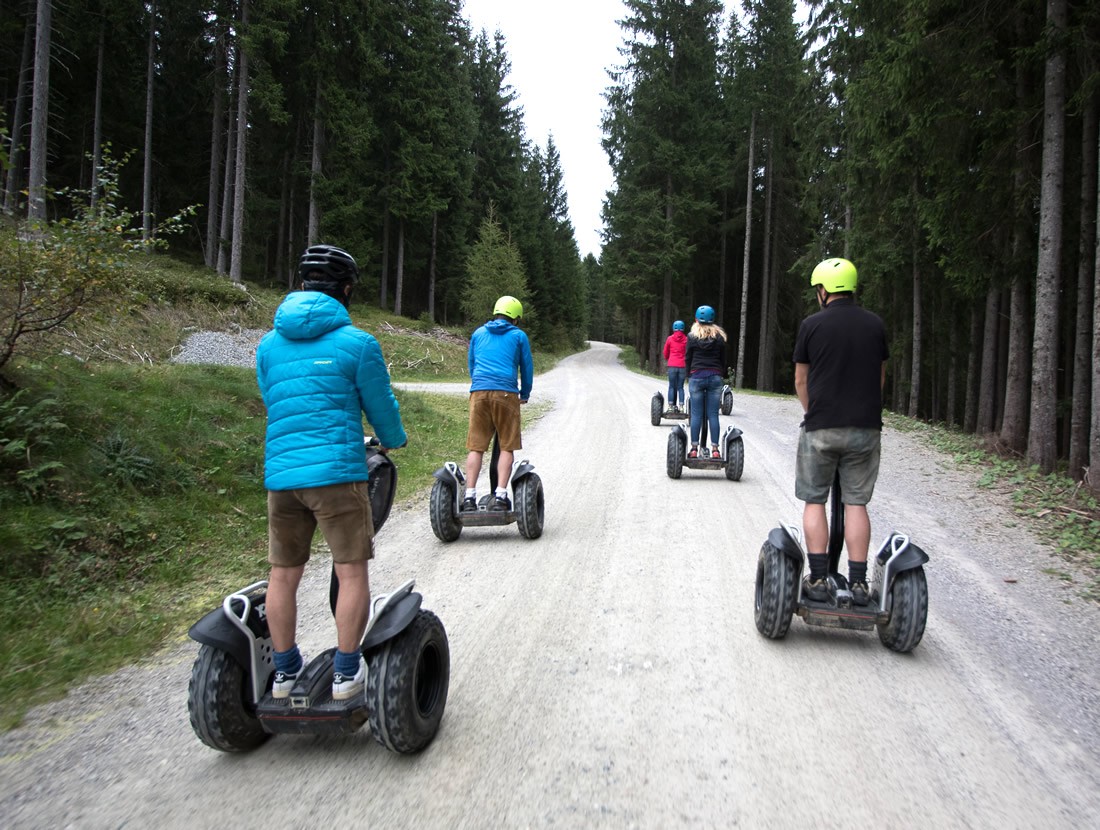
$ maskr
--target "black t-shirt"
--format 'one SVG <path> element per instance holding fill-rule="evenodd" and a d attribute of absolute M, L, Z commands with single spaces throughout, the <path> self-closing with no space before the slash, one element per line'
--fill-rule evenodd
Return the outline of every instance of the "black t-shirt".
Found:
<path fill-rule="evenodd" d="M 685 365 L 689 374 L 700 375 L 724 375 L 726 370 L 725 362 L 726 340 L 720 335 L 716 335 L 712 338 L 699 338 L 689 334 L 685 351 Z"/>
<path fill-rule="evenodd" d="M 804 421 L 806 430 L 843 427 L 882 428 L 881 366 L 889 357 L 884 323 L 877 315 L 856 305 L 853 297 L 834 298 L 826 307 L 802 321 L 795 346 L 793 360 L 797 363 L 809 364 L 808 390 L 809 408 Z"/>

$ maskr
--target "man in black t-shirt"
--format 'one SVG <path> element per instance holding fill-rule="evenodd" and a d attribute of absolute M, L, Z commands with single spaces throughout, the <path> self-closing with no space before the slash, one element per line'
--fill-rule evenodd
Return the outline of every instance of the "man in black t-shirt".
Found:
<path fill-rule="evenodd" d="M 854 602 L 865 606 L 871 599 L 866 577 L 871 528 L 866 506 L 872 497 L 879 470 L 882 397 L 888 351 L 884 324 L 879 317 L 855 304 L 857 268 L 845 258 L 823 260 L 814 270 L 811 278 L 821 310 L 802 321 L 794 351 L 795 388 L 805 414 L 800 434 L 796 470 L 796 496 L 805 502 L 803 528 L 811 572 L 803 580 L 802 595 L 817 601 L 828 599 L 827 574 L 828 523 L 825 506 L 835 474 L 839 469 L 850 584 Z"/>

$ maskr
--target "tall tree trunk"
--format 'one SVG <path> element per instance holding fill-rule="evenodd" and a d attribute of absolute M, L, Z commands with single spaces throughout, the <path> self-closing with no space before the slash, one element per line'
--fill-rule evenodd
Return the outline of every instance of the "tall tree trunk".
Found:
<path fill-rule="evenodd" d="M 981 306 L 974 302 L 971 306 L 970 330 L 968 359 L 965 382 L 965 393 L 963 423 L 964 432 L 973 433 L 977 431 L 977 420 L 980 377 L 982 368 L 981 363 L 983 327 L 982 322 Z"/>
<path fill-rule="evenodd" d="M 650 310 L 650 320 L 646 359 L 647 367 L 651 373 L 658 373 L 660 367 L 657 355 L 662 353 L 658 344 L 661 332 L 660 325 L 661 312 L 655 304 Z"/>
<path fill-rule="evenodd" d="M 405 240 L 405 222 L 404 218 L 399 218 L 398 223 L 396 271 L 395 276 L 394 309 L 394 314 L 400 316 L 402 311 L 403 275 Z"/>
<path fill-rule="evenodd" d="M 106 25 L 104 21 L 100 26 L 98 46 L 94 102 L 92 153 L 92 163 L 90 193 L 90 209 L 95 212 L 98 202 L 99 174 L 102 161 L 102 99 L 105 51 L 105 35 Z"/>
<path fill-rule="evenodd" d="M 976 429 L 979 434 L 987 434 L 993 431 L 995 419 L 995 403 L 998 353 L 997 348 L 998 340 L 997 336 L 1001 302 L 1001 291 L 991 284 L 987 290 L 984 332 L 982 343 L 982 353 L 980 374 L 981 378 Z"/>
<path fill-rule="evenodd" d="M 728 232 L 727 228 L 728 216 L 728 192 L 723 188 L 722 195 L 722 205 L 719 262 L 718 269 L 718 320 L 725 320 L 725 306 L 727 259 L 727 248 Z"/>
<path fill-rule="evenodd" d="M 1089 472 L 1087 479 L 1093 491 L 1100 494 L 1100 161 L 1098 161 L 1096 202 L 1097 206 L 1095 244 L 1093 255 L 1092 371 L 1091 408 L 1091 426 L 1089 444 Z M 1097 156 L 1100 156 L 1100 136 L 1098 136 L 1098 147 Z"/>
<path fill-rule="evenodd" d="M 428 314 L 430 319 L 435 321 L 435 304 L 436 282 L 437 259 L 438 243 L 438 211 L 433 211 L 432 220 L 431 246 L 429 260 L 428 303 Z"/>
<path fill-rule="evenodd" d="M 912 326 L 910 385 L 908 416 L 912 418 L 918 418 L 921 393 L 921 380 L 923 360 L 922 347 L 923 310 L 922 305 L 922 276 L 919 261 L 919 237 L 916 224 L 914 223 L 912 257 Z"/>
<path fill-rule="evenodd" d="M 156 0 L 150 3 L 147 49 L 147 67 L 145 123 L 143 184 L 143 224 L 142 239 L 146 244 L 152 240 L 152 158 L 153 136 L 153 118 L 157 7 Z"/>
<path fill-rule="evenodd" d="M 7 172 L 3 208 L 6 213 L 11 214 L 18 210 L 19 195 L 24 167 L 25 146 L 24 139 L 27 104 L 31 97 L 30 89 L 34 56 L 35 34 L 34 15 L 30 14 L 32 7 L 28 5 L 28 11 L 24 23 L 24 37 L 13 111 L 9 160 L 9 168 Z"/>
<path fill-rule="evenodd" d="M 37 0 L 37 13 L 30 145 L 28 187 L 28 219 L 33 220 L 44 220 L 46 216 L 46 196 L 45 191 L 46 173 L 48 117 L 51 22 L 52 10 L 51 0 Z"/>
<path fill-rule="evenodd" d="M 217 260 L 219 217 L 219 180 L 221 176 L 223 123 L 225 116 L 224 76 L 226 69 L 226 51 L 225 34 L 220 17 L 215 25 L 213 88 L 211 139 L 208 182 L 205 264 L 212 269 L 216 264 Z"/>
<path fill-rule="evenodd" d="M 307 246 L 316 244 L 319 238 L 320 210 L 317 193 L 322 172 L 323 123 L 321 116 L 322 107 L 321 98 L 321 81 L 318 77 L 315 92 L 311 167 L 308 230 Z"/>
<path fill-rule="evenodd" d="M 391 218 L 388 208 L 384 210 L 383 218 L 381 256 L 381 269 L 379 293 L 379 307 L 383 310 L 387 310 L 387 298 L 390 236 Z"/>
<path fill-rule="evenodd" d="M 237 134 L 236 117 L 231 107 L 227 112 L 227 134 L 222 197 L 219 227 L 219 238 L 216 269 L 219 275 L 226 275 L 228 271 L 228 263 L 233 206 L 234 180 L 234 166 L 236 154 L 236 138 Z"/>
<path fill-rule="evenodd" d="M 1061 261 L 1064 173 L 1064 124 L 1066 57 L 1065 35 L 1067 15 L 1067 0 L 1047 0 L 1048 33 L 1051 39 L 1045 70 L 1043 169 L 1040 205 L 1039 250 L 1038 257 L 1030 417 L 1027 458 L 1045 473 L 1053 471 L 1057 456 L 1056 426 L 1058 338 L 1058 304 L 1061 285 Z"/>
<path fill-rule="evenodd" d="M 296 203 L 296 190 L 298 181 L 296 176 L 288 174 L 289 188 L 287 208 L 288 209 L 286 250 L 288 267 L 287 268 L 287 287 L 292 290 L 297 287 L 297 266 L 298 260 L 296 248 L 296 221 L 297 213 L 295 209 Z M 300 145 L 296 140 L 295 147 L 295 154 Z"/>
<path fill-rule="evenodd" d="M 768 315 L 768 309 L 771 301 L 770 268 L 774 174 L 773 147 L 774 128 L 770 128 L 766 149 L 764 225 L 762 237 L 761 297 L 760 302 L 761 314 L 759 315 L 760 325 L 758 344 L 758 356 L 755 389 L 762 390 L 770 389 L 765 380 L 766 366 L 770 356 L 766 345 L 772 337 L 771 321 Z"/>
<path fill-rule="evenodd" d="M 1095 266 L 1093 256 L 1096 242 L 1098 115 L 1097 97 L 1095 93 L 1086 101 L 1082 131 L 1082 187 L 1080 197 L 1080 230 L 1078 254 L 1076 320 L 1072 385 L 1072 395 L 1069 452 L 1069 473 L 1076 480 L 1082 480 L 1088 464 L 1089 436 L 1089 408 L 1092 396 L 1093 370 L 1091 364 L 1093 280 L 1092 273 Z"/>
<path fill-rule="evenodd" d="M 945 421 L 948 426 L 954 426 L 957 422 L 956 418 L 957 400 L 958 374 L 958 327 L 955 323 L 953 314 L 948 315 L 952 320 L 948 328 L 949 340 L 949 351 L 947 385 L 947 395 Z"/>
<path fill-rule="evenodd" d="M 276 247 L 276 253 L 273 272 L 281 278 L 286 274 L 287 251 L 288 243 L 287 227 L 289 211 L 290 165 L 291 152 L 288 148 L 284 151 L 280 189 L 280 201 Z"/>
<path fill-rule="evenodd" d="M 745 213 L 745 238 L 743 254 L 742 283 L 740 314 L 740 327 L 738 339 L 738 348 L 735 385 L 737 389 L 743 389 L 744 369 L 744 355 L 746 338 L 748 289 L 750 278 L 750 261 L 752 218 L 752 203 L 754 176 L 754 159 L 756 115 L 754 111 L 751 119 L 748 154 Z"/>
<path fill-rule="evenodd" d="M 249 88 L 248 63 L 248 52 L 242 43 L 239 53 L 239 64 L 237 115 L 237 133 L 234 188 L 232 244 L 230 266 L 230 280 L 239 284 L 242 280 L 242 269 L 246 176 L 246 160 Z M 241 0 L 241 37 L 248 28 L 248 0 Z"/>
<path fill-rule="evenodd" d="M 671 327 L 671 303 L 673 274 L 670 268 L 664 275 L 659 313 L 659 327 L 661 332 L 669 332 Z M 673 235 L 673 183 L 671 174 L 666 174 L 665 191 L 665 227 L 671 239 Z"/>

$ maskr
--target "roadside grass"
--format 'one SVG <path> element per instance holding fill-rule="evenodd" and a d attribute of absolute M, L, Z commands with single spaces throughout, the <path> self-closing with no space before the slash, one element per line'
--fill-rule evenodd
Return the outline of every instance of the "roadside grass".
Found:
<path fill-rule="evenodd" d="M 165 260 L 135 275 L 117 297 L 101 296 L 63 330 L 25 343 L 3 372 L 12 385 L 0 391 L 0 614 L 0 730 L 17 726 L 30 706 L 60 697 L 86 679 L 134 662 L 175 639 L 231 590 L 266 576 L 266 494 L 262 486 L 264 409 L 251 368 L 168 363 L 191 330 L 267 329 L 284 291 L 250 287 L 247 292 L 200 269 Z M 432 485 L 431 473 L 447 459 L 465 463 L 466 396 L 396 391 L 410 443 L 392 455 L 398 467 L 397 504 L 414 506 Z M 396 381 L 466 380 L 466 335 L 459 329 L 442 330 L 364 306 L 352 306 L 352 320 L 378 336 Z M 551 368 L 562 355 L 536 354 L 536 372 Z M 525 424 L 538 417 L 547 407 L 524 407 Z"/>
<path fill-rule="evenodd" d="M 1053 546 L 1063 567 L 1050 567 L 1047 572 L 1067 581 L 1075 581 L 1063 568 L 1069 568 L 1079 574 L 1083 583 L 1078 594 L 1085 599 L 1100 603 L 1100 500 L 1088 487 L 1072 479 L 1062 470 L 1046 475 L 1022 459 L 1004 455 L 982 438 L 941 424 L 931 424 L 888 413 L 884 419 L 892 428 L 921 435 L 932 446 L 952 456 L 957 464 L 976 468 L 981 471 L 977 486 L 1009 497 L 1014 513 L 1042 540 Z"/>

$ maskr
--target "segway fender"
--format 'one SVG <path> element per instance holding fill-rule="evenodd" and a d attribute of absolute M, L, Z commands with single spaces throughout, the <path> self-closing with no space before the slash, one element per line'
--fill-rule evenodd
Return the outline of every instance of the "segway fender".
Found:
<path fill-rule="evenodd" d="M 803 553 L 800 545 L 792 536 L 787 528 L 782 526 L 771 529 L 768 536 L 768 543 L 777 550 L 781 552 L 793 562 L 800 573 L 803 565 Z"/>
<path fill-rule="evenodd" d="M 247 672 L 252 672 L 249 642 L 245 634 L 229 620 L 221 608 L 211 611 L 190 627 L 188 634 L 190 638 L 201 644 L 210 646 L 228 654 Z"/>
<path fill-rule="evenodd" d="M 444 466 L 434 471 L 433 477 L 445 483 L 457 487 L 465 484 L 465 477 L 454 462 L 446 462 Z"/>
<path fill-rule="evenodd" d="M 677 423 L 671 428 L 672 432 L 681 443 L 686 446 L 688 441 L 688 435 L 687 431 L 682 423 Z"/>
<path fill-rule="evenodd" d="M 375 624 L 371 627 L 363 641 L 361 650 L 364 654 L 373 649 L 378 647 L 399 634 L 410 625 L 418 613 L 422 603 L 422 595 L 416 592 L 411 592 L 406 594 L 387 606 Z"/>
<path fill-rule="evenodd" d="M 920 567 L 929 562 L 929 556 L 922 549 L 911 542 L 909 542 L 903 551 L 894 560 L 891 566 L 891 572 L 896 575 L 898 573 Z"/>
<path fill-rule="evenodd" d="M 534 466 L 527 460 L 525 459 L 519 463 L 513 471 L 510 480 L 513 485 L 525 477 L 534 472 Z"/>
<path fill-rule="evenodd" d="M 724 434 L 724 439 L 728 442 L 744 434 L 743 431 L 740 429 L 731 425 L 732 426 L 727 427 Z"/>

